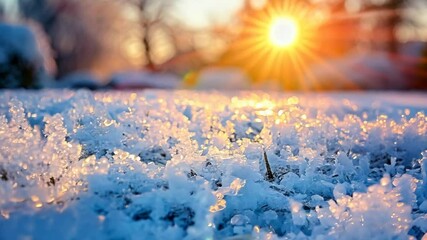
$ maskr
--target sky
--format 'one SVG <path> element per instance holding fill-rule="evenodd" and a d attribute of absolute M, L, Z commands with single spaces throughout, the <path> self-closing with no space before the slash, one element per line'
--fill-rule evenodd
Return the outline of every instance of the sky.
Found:
<path fill-rule="evenodd" d="M 13 19 L 14 17 L 17 13 L 18 9 L 16 4 L 17 0 L 0 0 L 0 3 L 4 6 L 5 10 L 5 12 L 8 17 Z"/>
<path fill-rule="evenodd" d="M 175 6 L 176 10 L 175 16 L 190 26 L 196 28 L 203 28 L 208 26 L 213 23 L 220 23 L 224 24 L 230 21 L 233 15 L 243 4 L 243 0 L 178 0 Z"/>

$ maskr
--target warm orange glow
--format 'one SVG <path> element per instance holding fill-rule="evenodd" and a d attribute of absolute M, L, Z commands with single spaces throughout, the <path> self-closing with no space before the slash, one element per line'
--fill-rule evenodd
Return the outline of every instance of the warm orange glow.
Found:
<path fill-rule="evenodd" d="M 314 52 L 315 45 L 314 36 L 316 32 L 315 30 L 319 21 L 312 12 L 313 11 L 304 1 L 294 0 L 271 0 L 262 8 L 247 12 L 244 18 L 242 31 L 238 39 L 233 42 L 222 60 L 223 64 L 228 65 L 235 65 L 244 70 L 252 79 L 255 85 L 267 85 L 272 89 L 306 89 L 306 82 L 302 80 L 306 71 L 309 66 L 311 56 Z"/>
<path fill-rule="evenodd" d="M 281 48 L 285 47 L 289 47 L 296 43 L 298 35 L 298 26 L 297 22 L 293 19 L 289 17 L 280 17 L 276 19 L 271 23 L 271 24 L 269 32 L 269 38 L 270 42 L 273 46 Z"/>
<path fill-rule="evenodd" d="M 326 60 L 343 55 L 354 43 L 355 34 L 351 32 L 354 28 L 355 20 L 344 15 L 331 15 L 309 3 L 311 1 L 291 0 L 269 0 L 260 8 L 246 10 L 242 16 L 242 30 L 239 35 L 231 44 L 220 60 L 221 65 L 237 67 L 244 70 L 256 86 L 260 86 L 271 89 L 300 90 L 316 90 L 334 88 L 338 85 L 342 88 L 349 89 L 358 89 L 357 84 L 353 82 L 346 76 L 346 72 Z M 330 82 L 319 78 L 319 74 L 315 72 L 317 67 L 332 75 L 334 80 Z"/>

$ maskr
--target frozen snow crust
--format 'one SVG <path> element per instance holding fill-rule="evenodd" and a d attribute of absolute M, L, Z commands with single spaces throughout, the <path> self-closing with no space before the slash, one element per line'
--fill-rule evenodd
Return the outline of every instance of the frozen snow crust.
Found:
<path fill-rule="evenodd" d="M 171 91 L 120 92 L 48 91 L 41 92 L 11 91 L 0 92 L 0 239 L 185 239 L 277 239 L 422 239 L 427 229 L 427 117 L 427 95 L 398 93 L 304 94 L 255 93 L 243 92 L 234 93 Z"/>

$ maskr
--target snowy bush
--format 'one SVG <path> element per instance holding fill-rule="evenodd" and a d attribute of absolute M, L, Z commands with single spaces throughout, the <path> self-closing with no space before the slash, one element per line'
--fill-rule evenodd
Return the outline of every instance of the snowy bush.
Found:
<path fill-rule="evenodd" d="M 53 74 L 55 70 L 55 65 L 51 56 L 51 51 L 46 38 L 37 25 L 33 24 L 27 26 L 23 25 L 15 25 L 3 23 L 0 23 L 0 88 L 40 88 L 46 80 L 48 74 Z"/>
<path fill-rule="evenodd" d="M 426 96 L 414 94 L 364 94 L 294 95 L 262 92 L 229 94 L 183 91 L 110 92 L 68 91 L 46 91 L 30 93 L 23 91 L 3 91 L 0 95 L 0 207 L 0 239 L 25 238 L 64 239 L 91 238 L 147 239 L 223 239 L 229 237 L 264 239 L 394 239 L 423 238 L 427 230 L 427 137 Z"/>

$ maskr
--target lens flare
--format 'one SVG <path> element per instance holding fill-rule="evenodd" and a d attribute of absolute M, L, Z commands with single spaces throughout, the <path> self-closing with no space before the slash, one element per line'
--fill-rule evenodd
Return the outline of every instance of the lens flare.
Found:
<path fill-rule="evenodd" d="M 296 43 L 298 34 L 298 25 L 294 19 L 287 17 L 281 17 L 276 19 L 275 19 L 270 26 L 269 37 L 270 42 L 273 46 L 281 48 L 291 46 Z"/>
<path fill-rule="evenodd" d="M 325 60 L 325 56 L 329 56 L 329 50 L 339 50 L 341 45 L 337 44 L 337 38 L 344 35 L 337 34 L 345 31 L 335 30 L 334 22 L 307 1 L 295 0 L 269 0 L 262 8 L 246 10 L 243 15 L 241 32 L 232 42 L 219 61 L 219 66 L 236 66 L 243 70 L 251 79 L 254 85 L 269 89 L 298 90 L 320 89 L 328 87 L 316 80 L 318 80 L 311 67 L 319 65 L 334 72 L 339 79 L 340 84 L 352 86 L 348 89 L 355 89 L 352 83 L 348 81 L 345 75 Z M 351 36 L 347 31 L 345 36 Z M 327 43 L 334 43 L 325 47 Z M 344 26 L 338 24 L 342 29 Z"/>

